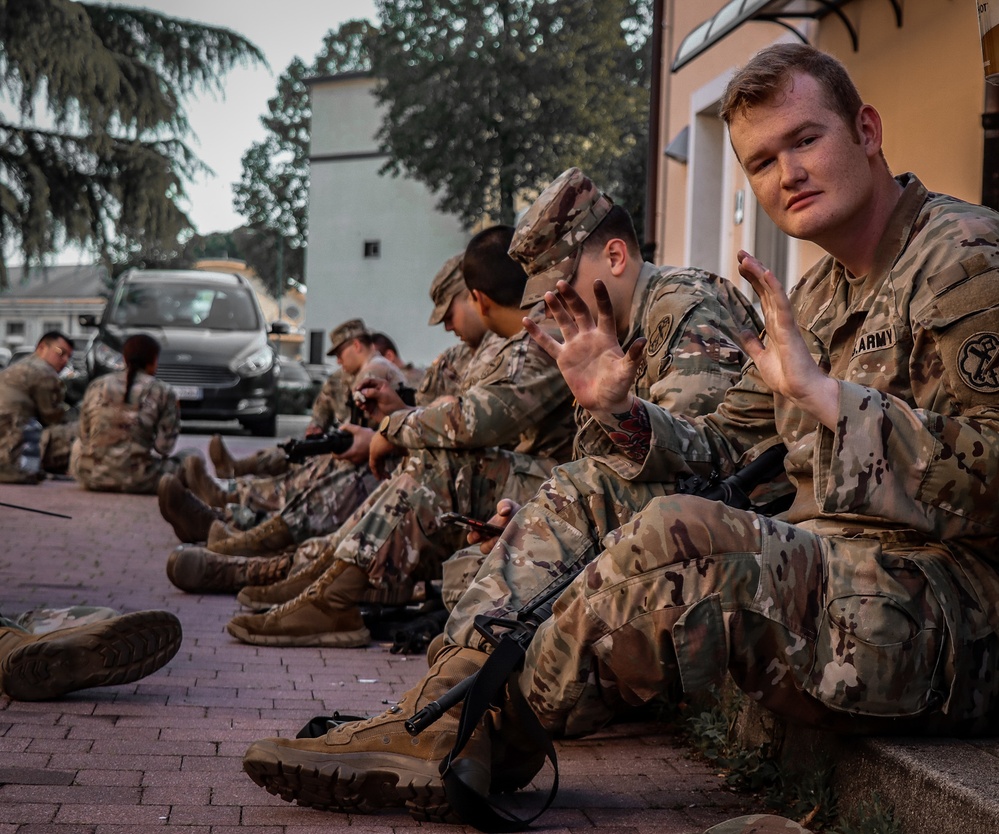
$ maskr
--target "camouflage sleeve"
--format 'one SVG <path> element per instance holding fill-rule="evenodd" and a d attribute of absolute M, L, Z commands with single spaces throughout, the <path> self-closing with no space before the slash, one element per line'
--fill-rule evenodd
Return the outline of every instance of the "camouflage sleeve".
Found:
<path fill-rule="evenodd" d="M 66 409 L 64 404 L 65 388 L 61 379 L 55 374 L 51 372 L 41 376 L 33 387 L 32 396 L 38 415 L 39 421 L 46 426 L 61 423 L 65 417 Z"/>
<path fill-rule="evenodd" d="M 506 348 L 497 355 L 483 377 L 457 398 L 457 402 L 445 401 L 391 416 L 386 436 L 394 443 L 405 448 L 477 448 L 515 444 L 526 427 L 549 413 L 567 398 L 568 392 L 557 365 L 524 331 L 508 341 Z"/>
<path fill-rule="evenodd" d="M 913 338 L 920 351 L 913 366 L 922 379 L 914 383 L 916 407 L 875 389 L 841 381 L 840 417 L 836 432 L 821 429 L 815 451 L 816 497 L 823 512 L 854 513 L 887 519 L 945 540 L 962 536 L 995 536 L 999 528 L 999 503 L 995 498 L 999 475 L 999 300 L 992 289 L 999 280 L 998 256 L 991 268 L 939 294 L 913 325 Z"/>
<path fill-rule="evenodd" d="M 428 405 L 440 397 L 457 395 L 460 390 L 461 381 L 472 355 L 469 347 L 462 342 L 448 348 L 437 357 L 427 371 L 416 393 L 416 402 L 418 406 Z"/>
<path fill-rule="evenodd" d="M 313 403 L 311 425 L 326 431 L 347 419 L 347 398 L 349 390 L 349 382 L 345 379 L 341 370 L 335 370 L 326 378 L 320 391 Z"/>
<path fill-rule="evenodd" d="M 160 415 L 156 428 L 156 435 L 154 441 L 154 448 L 162 457 L 168 457 L 172 453 L 180 432 L 180 417 L 178 404 L 175 392 L 167 385 L 158 386 L 157 395 L 160 400 Z"/>

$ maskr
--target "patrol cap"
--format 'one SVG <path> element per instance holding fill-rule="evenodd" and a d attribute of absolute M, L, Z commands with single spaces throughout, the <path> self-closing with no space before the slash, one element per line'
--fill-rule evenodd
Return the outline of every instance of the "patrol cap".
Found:
<path fill-rule="evenodd" d="M 335 355 L 338 349 L 349 341 L 360 336 L 368 334 L 368 331 L 362 319 L 351 319 L 339 325 L 330 332 L 331 346 L 326 356 L 331 356 Z"/>
<path fill-rule="evenodd" d="M 558 279 L 569 280 L 577 265 L 582 243 L 610 211 L 613 201 L 605 195 L 575 166 L 563 172 L 539 196 L 521 219 L 515 230 L 509 250 L 510 256 L 521 263 L 528 275 L 521 306 L 529 308 L 544 298 L 545 291 L 554 290 Z"/>
<path fill-rule="evenodd" d="M 434 326 L 442 322 L 453 299 L 460 292 L 465 289 L 464 277 L 461 268 L 463 253 L 458 253 L 447 260 L 434 278 L 430 290 L 430 296 L 435 306 L 429 320 L 429 325 Z"/>

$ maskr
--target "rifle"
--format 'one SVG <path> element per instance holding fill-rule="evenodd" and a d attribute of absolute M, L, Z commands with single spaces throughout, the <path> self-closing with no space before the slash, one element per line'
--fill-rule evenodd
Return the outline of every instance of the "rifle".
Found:
<path fill-rule="evenodd" d="M 291 439 L 278 445 L 285 453 L 290 461 L 294 463 L 301 463 L 308 457 L 326 454 L 341 454 L 349 449 L 353 442 L 353 435 L 345 430 L 337 429 L 320 436 L 303 440 Z"/>

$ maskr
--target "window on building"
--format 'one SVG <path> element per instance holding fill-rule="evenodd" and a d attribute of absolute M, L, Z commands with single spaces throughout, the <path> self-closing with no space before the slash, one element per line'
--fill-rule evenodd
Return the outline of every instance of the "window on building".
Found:
<path fill-rule="evenodd" d="M 57 330 L 62 331 L 64 327 L 63 323 L 59 321 L 44 321 L 42 327 L 42 334 L 50 331 Z"/>
<path fill-rule="evenodd" d="M 380 240 L 369 240 L 364 242 L 364 258 L 376 258 L 380 257 Z"/>
<path fill-rule="evenodd" d="M 24 337 L 25 333 L 25 323 L 22 321 L 8 321 L 6 324 L 6 335 L 9 337 Z"/>

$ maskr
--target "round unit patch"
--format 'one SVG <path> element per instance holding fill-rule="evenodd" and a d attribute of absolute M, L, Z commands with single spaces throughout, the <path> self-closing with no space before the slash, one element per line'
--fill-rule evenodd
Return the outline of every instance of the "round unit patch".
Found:
<path fill-rule="evenodd" d="M 987 393 L 999 393 L 999 334 L 992 332 L 980 332 L 968 337 L 962 345 L 958 354 L 958 368 L 961 379 L 972 389 Z"/>

